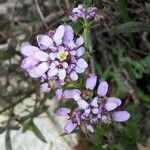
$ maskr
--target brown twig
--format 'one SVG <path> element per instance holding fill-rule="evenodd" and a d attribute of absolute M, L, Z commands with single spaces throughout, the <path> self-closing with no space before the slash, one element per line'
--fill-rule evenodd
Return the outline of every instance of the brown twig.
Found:
<path fill-rule="evenodd" d="M 46 22 L 43 14 L 41 10 L 39 5 L 38 0 L 35 0 L 35 3 L 37 11 L 40 17 L 44 24 L 47 29 L 48 27 L 48 26 Z"/>

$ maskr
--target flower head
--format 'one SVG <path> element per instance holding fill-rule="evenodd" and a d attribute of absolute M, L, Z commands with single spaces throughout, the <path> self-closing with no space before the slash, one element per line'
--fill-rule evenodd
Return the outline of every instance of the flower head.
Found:
<path fill-rule="evenodd" d="M 74 32 L 71 26 L 67 25 L 69 26 L 60 25 L 55 31 L 49 31 L 49 35 L 38 35 L 37 38 L 38 47 L 30 45 L 24 46 L 21 47 L 21 52 L 25 57 L 22 62 L 21 67 L 27 71 L 31 77 L 36 78 L 40 78 L 43 80 L 41 81 L 50 80 L 56 83 L 65 83 L 65 78 L 69 78 L 75 82 L 78 78 L 78 74 L 83 73 L 88 66 L 87 62 L 81 57 L 85 54 L 85 49 L 83 46 L 84 41 L 82 36 L 79 36 L 78 38 L 74 36 Z"/>
<path fill-rule="evenodd" d="M 79 126 L 84 122 L 84 126 L 85 125 L 87 130 L 91 132 L 94 132 L 94 130 L 93 126 L 96 124 L 100 123 L 109 124 L 113 121 L 121 122 L 125 121 L 129 119 L 130 115 L 128 112 L 124 111 L 116 111 L 117 107 L 119 107 L 121 105 L 121 101 L 119 98 L 113 97 L 107 97 L 106 95 L 108 91 L 108 85 L 106 81 L 101 81 L 98 86 L 97 93 L 95 96 L 92 91 L 95 87 L 96 86 L 97 78 L 94 74 L 90 74 L 87 79 L 86 82 L 86 84 L 85 91 L 69 92 L 69 94 L 67 90 L 67 94 L 70 95 L 66 97 L 72 98 L 76 101 L 77 107 L 76 109 L 68 111 L 69 112 L 65 115 L 70 118 L 69 119 L 69 120 L 65 127 L 65 132 L 69 133 L 73 131 L 73 129 L 74 129 Z M 67 112 L 66 111 L 66 108 L 64 108 L 60 110 L 63 111 Z"/>
<path fill-rule="evenodd" d="M 98 9 L 95 7 L 86 7 L 85 5 L 81 4 L 77 6 L 78 7 L 73 8 L 71 13 L 69 17 L 70 20 L 75 21 L 79 19 L 84 19 L 94 21 L 92 20 L 96 21 L 99 21 L 103 19 L 104 19 L 104 17 L 98 14 Z"/>

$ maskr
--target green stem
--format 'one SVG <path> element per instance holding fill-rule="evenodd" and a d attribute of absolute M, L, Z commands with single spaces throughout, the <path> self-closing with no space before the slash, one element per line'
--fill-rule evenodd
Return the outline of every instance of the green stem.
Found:
<path fill-rule="evenodd" d="M 87 21 L 85 19 L 84 24 L 84 30 L 83 34 L 84 38 L 84 45 L 88 50 L 89 48 L 89 39 L 90 41 L 89 37 L 90 31 L 89 26 Z"/>
<path fill-rule="evenodd" d="M 90 37 L 90 31 L 91 27 L 90 29 L 91 23 L 86 20 L 84 20 L 84 29 L 83 33 L 84 41 L 84 46 L 85 46 L 88 51 L 89 49 L 89 51 L 92 55 L 93 51 Z M 90 61 L 91 69 L 92 73 L 95 73 L 94 61 L 94 57 L 92 56 L 90 57 Z"/>

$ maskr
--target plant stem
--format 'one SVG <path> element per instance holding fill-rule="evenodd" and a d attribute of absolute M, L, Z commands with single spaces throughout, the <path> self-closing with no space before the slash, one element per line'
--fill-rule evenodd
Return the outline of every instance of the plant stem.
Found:
<path fill-rule="evenodd" d="M 90 23 L 86 20 L 84 20 L 84 30 L 83 34 L 84 38 L 84 45 L 86 48 L 86 50 L 87 48 L 92 55 L 93 51 L 90 35 Z M 95 73 L 94 60 L 93 54 L 91 57 L 90 55 L 90 61 L 91 69 L 92 73 Z"/>

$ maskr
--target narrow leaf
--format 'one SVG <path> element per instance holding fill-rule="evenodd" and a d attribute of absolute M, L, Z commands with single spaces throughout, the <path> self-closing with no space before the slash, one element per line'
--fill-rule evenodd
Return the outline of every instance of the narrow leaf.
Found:
<path fill-rule="evenodd" d="M 131 22 L 127 22 L 122 24 L 118 26 L 117 27 L 114 31 L 120 33 L 126 33 L 124 34 L 130 33 L 141 32 L 141 31 L 145 32 L 149 32 L 150 30 L 150 25 L 146 24 L 141 23 L 143 22 L 139 22 L 129 21 Z"/>

